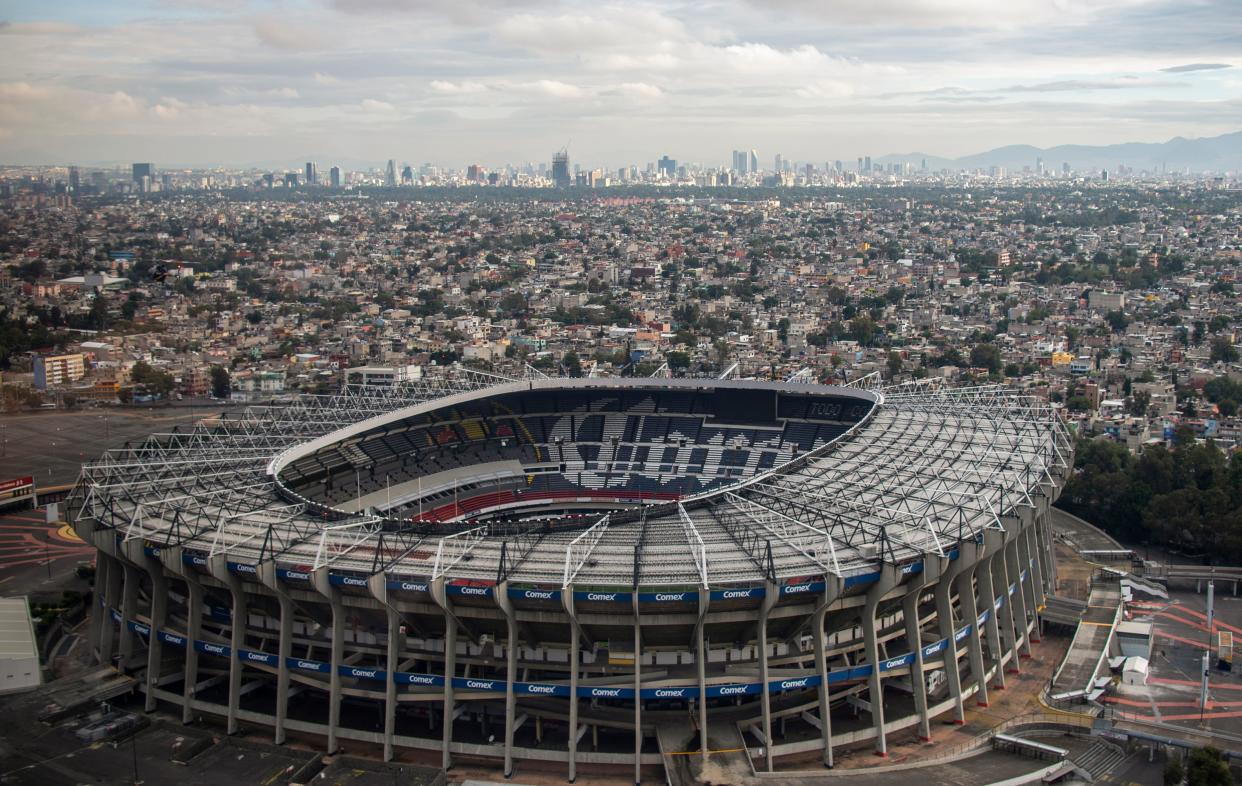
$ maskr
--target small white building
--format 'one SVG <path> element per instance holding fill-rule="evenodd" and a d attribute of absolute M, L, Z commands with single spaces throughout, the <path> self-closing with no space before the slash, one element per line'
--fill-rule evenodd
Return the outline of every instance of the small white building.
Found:
<path fill-rule="evenodd" d="M 1146 657 L 1138 656 L 1130 656 L 1124 662 L 1122 668 L 1122 683 L 1126 685 L 1137 686 L 1142 686 L 1147 684 L 1149 669 L 1149 662 Z"/>
<path fill-rule="evenodd" d="M 0 695 L 33 689 L 41 684 L 41 668 L 33 623 L 27 598 L 23 597 L 0 598 Z"/>

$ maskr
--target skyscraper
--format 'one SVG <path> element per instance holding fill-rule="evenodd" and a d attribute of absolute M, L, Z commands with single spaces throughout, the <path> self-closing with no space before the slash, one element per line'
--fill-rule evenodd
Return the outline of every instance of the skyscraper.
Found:
<path fill-rule="evenodd" d="M 672 159 L 665 154 L 661 159 L 658 160 L 658 171 L 663 175 L 671 178 L 675 175 L 677 167 L 676 160 Z"/>
<path fill-rule="evenodd" d="M 339 167 L 333 165 L 329 171 L 330 186 L 334 188 L 339 188 L 341 185 L 341 171 Z"/>
<path fill-rule="evenodd" d="M 80 190 L 80 169 L 76 166 L 70 166 L 68 169 L 68 186 L 71 193 L 77 195 Z"/>
<path fill-rule="evenodd" d="M 864 156 L 864 171 L 868 172 L 872 172 L 872 161 L 870 156 Z"/>
<path fill-rule="evenodd" d="M 305 184 L 313 186 L 318 184 L 317 171 L 317 165 L 313 162 L 306 162 L 305 166 L 304 179 Z"/>
<path fill-rule="evenodd" d="M 557 188 L 566 188 L 570 186 L 572 182 L 570 175 L 568 154 L 566 149 L 562 149 L 554 154 L 552 165 L 552 178 L 554 183 Z"/>
<path fill-rule="evenodd" d="M 396 165 L 394 159 L 388 159 L 385 174 L 385 185 L 389 187 L 394 187 L 397 183 Z"/>
<path fill-rule="evenodd" d="M 138 186 L 139 190 L 145 193 L 151 190 L 151 183 L 153 182 L 154 168 L 153 163 L 134 163 L 132 166 L 132 180 Z"/>
<path fill-rule="evenodd" d="M 401 174 L 401 185 L 412 185 L 414 180 L 413 168 L 409 165 L 403 167 Z"/>
<path fill-rule="evenodd" d="M 784 171 L 783 163 L 781 154 L 777 153 L 774 158 L 774 172 L 779 173 Z"/>
<path fill-rule="evenodd" d="M 750 154 L 750 167 L 749 171 L 752 173 L 756 173 L 760 172 L 758 154 L 756 149 L 751 149 Z"/>

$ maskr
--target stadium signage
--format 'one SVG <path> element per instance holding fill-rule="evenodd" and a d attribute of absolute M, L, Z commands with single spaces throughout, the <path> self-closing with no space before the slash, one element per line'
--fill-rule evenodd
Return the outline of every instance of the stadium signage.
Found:
<path fill-rule="evenodd" d="M 204 556 L 192 554 L 183 554 L 183 563 L 189 565 L 199 567 L 205 567 L 207 564 L 207 560 Z"/>
<path fill-rule="evenodd" d="M 498 680 L 485 680 L 466 678 L 458 678 L 454 677 L 452 681 L 453 687 L 494 692 L 501 692 L 505 690 L 505 682 Z"/>
<path fill-rule="evenodd" d="M 523 589 L 511 589 L 507 592 L 511 598 L 530 600 L 560 600 L 560 592 L 553 590 Z"/>
<path fill-rule="evenodd" d="M 118 610 L 113 607 L 110 611 L 113 620 L 119 624 L 122 620 L 122 616 Z"/>
<path fill-rule="evenodd" d="M 744 685 L 730 685 L 717 688 L 714 692 L 720 696 L 739 695 L 744 695 L 748 693 L 748 686 Z"/>
<path fill-rule="evenodd" d="M 228 657 L 232 654 L 228 646 L 202 641 L 195 641 L 195 648 L 201 652 L 222 657 Z"/>
<path fill-rule="evenodd" d="M 985 623 L 989 620 L 991 616 L 991 612 L 989 610 L 985 610 L 979 617 L 977 621 L 979 625 L 983 625 Z"/>
<path fill-rule="evenodd" d="M 881 665 L 881 671 L 885 672 L 910 665 L 914 659 L 914 653 L 910 653 L 884 661 Z"/>
<path fill-rule="evenodd" d="M 277 571 L 277 574 L 280 578 L 288 580 L 310 581 L 311 577 L 309 572 L 304 571 L 288 570 L 282 569 Z"/>
<path fill-rule="evenodd" d="M 589 687 L 584 688 L 579 688 L 580 695 L 593 698 L 633 698 L 633 689 Z"/>
<path fill-rule="evenodd" d="M 128 627 L 133 631 L 143 636 L 150 636 L 150 630 L 149 626 L 137 621 L 131 620 L 127 622 Z"/>
<path fill-rule="evenodd" d="M 624 592 L 602 592 L 588 591 L 586 592 L 574 592 L 574 599 L 577 601 L 610 602 L 631 602 L 633 594 Z"/>
<path fill-rule="evenodd" d="M 259 663 L 266 665 L 275 665 L 278 657 L 274 654 L 242 650 L 240 653 L 242 659 L 247 661 Z"/>
<path fill-rule="evenodd" d="M 427 592 L 429 587 L 428 583 L 424 582 L 397 580 L 387 581 L 387 588 L 390 590 L 413 592 Z"/>
<path fill-rule="evenodd" d="M 290 658 L 286 661 L 288 666 L 301 671 L 309 671 L 321 673 L 328 673 L 330 670 L 330 664 L 322 662 Z"/>
<path fill-rule="evenodd" d="M 1009 585 L 1009 595 L 1012 595 L 1016 593 L 1017 588 L 1017 584 L 1016 583 Z"/>
<path fill-rule="evenodd" d="M 941 640 L 924 648 L 922 652 L 924 658 L 929 658 L 937 655 L 947 648 L 948 640 L 946 639 L 941 639 Z"/>
<path fill-rule="evenodd" d="M 780 593 L 782 596 L 798 594 L 812 594 L 822 592 L 825 588 L 825 584 L 822 580 L 815 582 L 806 582 L 784 585 L 781 588 Z"/>
<path fill-rule="evenodd" d="M 447 588 L 450 594 L 466 596 L 488 597 L 492 596 L 493 588 L 489 586 L 457 585 L 451 585 Z"/>
<path fill-rule="evenodd" d="M 163 642 L 172 645 L 180 647 L 184 647 L 185 643 L 185 637 L 180 635 L 164 631 L 159 631 L 158 635 L 158 639 Z"/>
<path fill-rule="evenodd" d="M 782 691 L 806 688 L 818 683 L 818 678 L 804 677 L 803 678 L 789 679 L 778 681 L 774 686 L 778 691 Z"/>
<path fill-rule="evenodd" d="M 665 688 L 647 689 L 642 691 L 643 698 L 685 698 L 698 692 L 696 688 L 682 687 L 684 688 Z"/>
<path fill-rule="evenodd" d="M 902 566 L 900 571 L 901 575 L 908 575 L 920 573 L 924 570 L 924 563 L 920 561 L 920 562 L 909 563 Z"/>
<path fill-rule="evenodd" d="M 693 602 L 697 601 L 697 592 L 675 592 L 673 593 L 643 593 L 639 595 L 640 602 Z"/>
<path fill-rule="evenodd" d="M 394 681 L 403 684 L 430 686 L 444 686 L 444 678 L 439 676 L 413 673 L 397 672 L 394 676 Z"/>
<path fill-rule="evenodd" d="M 712 600 L 731 600 L 752 599 L 764 597 L 766 593 L 765 588 L 759 587 L 752 587 L 743 589 L 717 590 L 711 592 L 710 596 Z"/>
<path fill-rule="evenodd" d="M 226 564 L 229 572 L 253 575 L 257 575 L 257 566 L 248 564 L 230 562 Z"/>
<path fill-rule="evenodd" d="M 338 671 L 342 676 L 379 681 L 385 681 L 386 677 L 386 672 L 382 670 L 360 668 L 349 666 L 340 666 Z"/>
<path fill-rule="evenodd" d="M 329 574 L 329 580 L 332 585 L 358 587 L 367 587 L 367 580 L 359 577 L 333 574 Z"/>
<path fill-rule="evenodd" d="M 972 625 L 966 625 L 955 633 L 954 638 L 955 643 L 961 641 L 971 634 Z"/>

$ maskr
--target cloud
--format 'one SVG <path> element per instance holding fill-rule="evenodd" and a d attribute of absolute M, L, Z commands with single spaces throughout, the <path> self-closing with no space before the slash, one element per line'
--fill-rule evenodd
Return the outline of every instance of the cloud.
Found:
<path fill-rule="evenodd" d="M 285 22 L 269 18 L 265 18 L 256 21 L 253 26 L 254 33 L 263 44 L 278 49 L 290 51 L 297 51 L 320 48 L 323 40 L 318 33 L 312 30 L 292 26 Z"/>
<path fill-rule="evenodd" d="M 1066 80 L 1028 85 L 1015 85 L 1000 89 L 1003 92 L 1018 93 L 1027 92 L 1057 92 L 1111 90 L 1149 88 L 1165 88 L 1186 87 L 1185 83 L 1163 81 L 1139 78 L 1131 76 L 1108 80 Z"/>
<path fill-rule="evenodd" d="M 578 86 L 556 80 L 542 79 L 533 82 L 525 83 L 518 86 L 524 90 L 560 99 L 573 99 L 584 98 L 589 92 Z"/>
<path fill-rule="evenodd" d="M 432 91 L 443 94 L 474 94 L 486 92 L 488 88 L 482 82 L 466 81 L 456 83 L 442 80 L 433 80 L 429 83 L 429 87 Z"/>
<path fill-rule="evenodd" d="M 392 103 L 368 98 L 360 101 L 360 106 L 363 110 L 375 112 L 389 112 L 394 111 L 396 107 Z"/>
<path fill-rule="evenodd" d="M 342 80 L 334 76 L 320 72 L 315 72 L 312 77 L 315 82 L 321 85 L 335 85 L 340 84 Z"/>
<path fill-rule="evenodd" d="M 17 22 L 0 21 L 0 35 L 45 36 L 56 36 L 77 34 L 83 32 L 84 28 L 78 25 L 61 22 L 49 21 Z"/>
<path fill-rule="evenodd" d="M 631 97 L 643 99 L 657 99 L 665 97 L 664 91 L 658 86 L 645 83 L 626 82 L 620 85 L 618 89 L 623 94 Z"/>
<path fill-rule="evenodd" d="M 1227 69 L 1233 67 L 1229 64 L 1219 63 L 1193 63 L 1164 68 L 1159 70 L 1169 73 L 1186 73 L 1200 71 Z"/>

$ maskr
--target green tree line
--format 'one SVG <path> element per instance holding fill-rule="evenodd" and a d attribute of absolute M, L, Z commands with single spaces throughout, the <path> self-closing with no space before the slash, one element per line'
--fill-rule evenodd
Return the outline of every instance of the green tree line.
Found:
<path fill-rule="evenodd" d="M 1137 458 L 1122 444 L 1106 440 L 1079 440 L 1073 473 L 1056 505 L 1096 525 L 1126 543 L 1144 543 L 1233 565 L 1242 559 L 1242 453 L 1225 454 L 1213 441 L 1195 442 L 1192 430 L 1182 426 L 1176 433 L 1172 449 L 1159 445 L 1148 448 Z"/>

